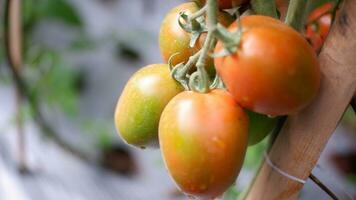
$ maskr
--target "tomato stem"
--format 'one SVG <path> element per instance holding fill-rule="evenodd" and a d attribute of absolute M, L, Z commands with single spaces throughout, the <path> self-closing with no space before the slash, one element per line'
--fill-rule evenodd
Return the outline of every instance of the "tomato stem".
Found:
<path fill-rule="evenodd" d="M 214 32 L 216 28 L 217 22 L 217 16 L 218 10 L 217 1 L 215 0 L 208 0 L 206 6 L 207 21 L 207 25 L 208 33 L 205 41 L 203 46 L 201 50 L 201 53 L 199 57 L 196 65 L 198 74 L 192 74 L 190 82 L 191 88 L 191 89 L 196 90 L 203 93 L 209 92 L 209 87 L 210 83 L 209 77 L 205 69 L 206 59 L 207 59 L 207 55 L 212 45 L 214 39 Z M 198 76 L 200 83 L 198 83 L 199 87 L 195 88 L 195 80 Z"/>
<path fill-rule="evenodd" d="M 285 23 L 292 27 L 299 32 L 301 31 L 304 24 L 305 17 L 304 16 L 304 12 L 305 14 L 307 0 L 292 0 L 294 1 L 290 1 L 288 8 L 287 14 L 286 16 Z"/>
<path fill-rule="evenodd" d="M 191 89 L 190 88 L 188 84 L 189 82 L 189 78 L 188 80 L 187 74 L 197 61 L 201 53 L 201 51 L 200 49 L 197 53 L 190 57 L 187 63 L 185 64 L 182 63 L 175 66 L 171 67 L 171 76 L 177 81 L 187 90 Z"/>
<path fill-rule="evenodd" d="M 278 18 L 278 15 L 275 1 L 265 0 L 252 0 L 251 2 L 251 6 L 254 12 L 255 12 L 260 15 L 270 16 L 274 18 Z"/>
<path fill-rule="evenodd" d="M 193 13 L 190 15 L 189 16 L 188 21 L 191 21 L 196 19 L 202 16 L 206 13 L 207 7 L 206 5 L 204 6 L 199 10 L 197 12 Z"/>

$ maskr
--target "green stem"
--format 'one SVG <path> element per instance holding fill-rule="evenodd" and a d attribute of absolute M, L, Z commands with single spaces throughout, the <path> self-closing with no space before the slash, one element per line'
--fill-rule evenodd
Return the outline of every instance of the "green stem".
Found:
<path fill-rule="evenodd" d="M 190 15 L 189 16 L 188 21 L 194 20 L 201 16 L 203 16 L 205 13 L 207 8 L 206 4 L 205 6 L 201 8 L 201 9 L 194 13 Z"/>
<path fill-rule="evenodd" d="M 209 50 L 210 43 L 213 38 L 213 32 L 209 31 L 200 55 L 197 62 L 196 66 L 198 71 L 201 83 L 200 91 L 198 91 L 204 93 L 209 92 L 209 77 L 207 73 L 205 68 L 207 55 Z"/>
<path fill-rule="evenodd" d="M 209 92 L 209 77 L 205 69 L 205 64 L 208 52 L 209 52 L 211 45 L 213 38 L 214 40 L 214 35 L 213 33 L 216 28 L 217 20 L 217 15 L 218 9 L 216 0 L 208 0 L 206 6 L 207 4 L 207 24 L 208 32 L 207 37 L 201 50 L 201 53 L 196 64 L 199 77 L 201 82 L 200 83 L 199 92 L 200 92 L 204 93 Z"/>
<path fill-rule="evenodd" d="M 255 12 L 260 15 L 264 15 L 269 16 L 274 18 L 278 18 L 278 15 L 275 1 L 273 0 L 252 0 L 251 3 L 252 8 L 254 11 Z M 292 0 L 294 1 L 296 0 Z"/>
<path fill-rule="evenodd" d="M 187 90 L 189 90 L 190 89 L 189 84 L 189 80 L 187 77 L 187 75 L 191 68 L 194 66 L 198 59 L 201 53 L 201 50 L 199 50 L 199 51 L 189 58 L 188 62 L 184 65 L 183 64 L 179 64 L 171 68 L 171 74 L 173 78 L 177 81 Z"/>
<path fill-rule="evenodd" d="M 305 14 L 307 0 L 291 0 L 289 4 L 287 13 L 285 21 L 285 23 L 289 25 L 299 32 L 302 30 L 304 23 L 304 12 Z"/>

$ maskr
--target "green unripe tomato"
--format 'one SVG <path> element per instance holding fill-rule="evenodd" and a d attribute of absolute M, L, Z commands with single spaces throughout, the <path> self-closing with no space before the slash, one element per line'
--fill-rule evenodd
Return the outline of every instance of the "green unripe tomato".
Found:
<path fill-rule="evenodd" d="M 251 111 L 247 111 L 250 121 L 249 138 L 248 145 L 251 146 L 256 144 L 260 142 L 273 130 L 276 125 L 278 121 L 278 117 L 272 118 L 271 118 L 265 115 L 256 113 Z"/>
<path fill-rule="evenodd" d="M 158 147 L 158 126 L 160 117 L 163 110 L 166 105 L 172 98 L 183 90 L 182 86 L 171 77 L 168 65 L 164 64 L 153 64 L 142 68 L 133 75 L 127 83 L 118 101 L 115 113 L 115 124 L 119 134 L 126 143 L 142 148 L 149 147 Z"/>

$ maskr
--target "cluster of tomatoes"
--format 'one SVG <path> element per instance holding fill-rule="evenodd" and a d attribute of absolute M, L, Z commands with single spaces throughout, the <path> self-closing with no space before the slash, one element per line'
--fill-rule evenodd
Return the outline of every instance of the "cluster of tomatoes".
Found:
<path fill-rule="evenodd" d="M 205 62 L 205 67 L 211 77 L 219 75 L 226 88 L 212 89 L 204 93 L 193 91 L 183 86 L 173 78 L 168 64 L 153 64 L 142 68 L 131 77 L 120 96 L 115 113 L 115 123 L 118 131 L 126 143 L 142 148 L 151 147 L 160 147 L 168 171 L 180 189 L 185 193 L 203 199 L 211 199 L 220 195 L 236 180 L 242 165 L 247 147 L 261 141 L 276 125 L 278 116 L 295 114 L 309 104 L 316 95 L 320 84 L 320 74 L 317 56 L 312 47 L 301 34 L 279 20 L 266 16 L 252 15 L 241 17 L 238 22 L 229 14 L 221 10 L 249 2 L 245 0 L 218 0 L 220 10 L 217 17 L 220 24 L 225 27 L 231 33 L 241 32 L 239 42 L 235 44 L 236 49 L 222 56 L 208 56 Z M 206 1 L 202 0 L 182 4 L 169 11 L 162 23 L 159 36 L 159 45 L 164 61 L 174 65 L 189 62 L 190 58 L 200 51 L 206 38 L 206 33 L 202 33 L 192 47 L 191 42 L 192 34 L 183 30 L 179 21 L 182 13 L 189 15 L 199 11 Z M 213 51 L 217 54 L 227 48 L 223 41 L 218 40 Z M 192 73 L 188 71 L 187 76 Z"/>

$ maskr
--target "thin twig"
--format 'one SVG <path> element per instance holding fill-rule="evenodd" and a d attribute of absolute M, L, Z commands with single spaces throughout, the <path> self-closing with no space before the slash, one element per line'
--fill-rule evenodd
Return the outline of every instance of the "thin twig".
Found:
<path fill-rule="evenodd" d="M 201 16 L 202 16 L 206 13 L 207 5 L 204 5 L 201 9 L 196 12 L 191 14 L 192 15 L 189 15 L 188 21 L 191 21 L 196 19 Z"/>
<path fill-rule="evenodd" d="M 324 184 L 314 175 L 311 173 L 309 176 L 310 179 L 321 189 L 326 193 L 334 200 L 339 200 L 339 198 Z"/>

